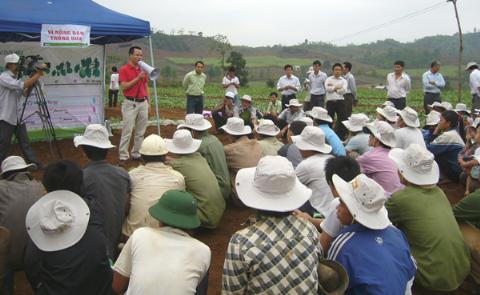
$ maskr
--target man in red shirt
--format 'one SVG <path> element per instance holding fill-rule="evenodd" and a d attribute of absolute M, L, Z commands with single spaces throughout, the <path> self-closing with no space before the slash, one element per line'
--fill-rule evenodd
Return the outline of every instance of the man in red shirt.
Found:
<path fill-rule="evenodd" d="M 148 119 L 148 115 L 149 103 L 148 98 L 149 94 L 148 87 L 148 75 L 139 67 L 138 63 L 143 57 L 142 48 L 134 46 L 129 49 L 129 60 L 127 64 L 121 67 L 119 74 L 119 80 L 125 99 L 122 105 L 122 113 L 123 125 L 119 148 L 120 167 L 125 165 L 130 156 L 128 149 L 129 149 L 130 140 L 133 129 L 135 129 L 134 145 L 131 152 L 132 159 L 136 160 L 140 159 L 140 155 L 139 150 L 141 146 L 146 128 Z"/>

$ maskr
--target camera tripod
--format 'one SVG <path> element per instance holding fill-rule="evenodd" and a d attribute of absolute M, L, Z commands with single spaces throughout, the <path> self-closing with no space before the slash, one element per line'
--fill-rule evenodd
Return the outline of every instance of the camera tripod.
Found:
<path fill-rule="evenodd" d="M 25 99 L 20 117 L 20 124 L 24 124 L 26 121 L 28 119 L 34 115 L 38 115 L 42 123 L 42 129 L 44 133 L 49 144 L 50 153 L 53 157 L 58 156 L 61 160 L 62 156 L 61 151 L 58 145 L 54 127 L 52 123 L 50 114 L 45 96 L 37 80 L 34 85 L 32 91 L 35 95 L 36 103 L 38 106 L 38 110 L 30 114 L 24 118 L 25 111 L 30 94 Z"/>

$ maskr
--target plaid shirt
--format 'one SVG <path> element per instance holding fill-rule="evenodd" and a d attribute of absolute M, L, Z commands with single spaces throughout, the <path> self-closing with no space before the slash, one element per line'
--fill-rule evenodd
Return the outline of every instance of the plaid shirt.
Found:
<path fill-rule="evenodd" d="M 222 294 L 317 294 L 318 284 L 318 262 L 322 254 L 318 232 L 314 226 L 306 220 L 290 215 L 283 217 L 270 217 L 259 215 L 253 219 L 251 224 L 246 228 L 235 233 L 230 240 L 223 271 L 222 286 Z"/>

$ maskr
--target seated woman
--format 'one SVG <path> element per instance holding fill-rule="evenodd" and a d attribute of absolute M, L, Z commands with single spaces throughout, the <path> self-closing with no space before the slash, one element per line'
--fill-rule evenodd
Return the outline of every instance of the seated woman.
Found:
<path fill-rule="evenodd" d="M 441 173 L 449 179 L 456 182 L 459 182 L 459 176 L 462 170 L 458 162 L 458 155 L 464 149 L 465 144 L 457 131 L 457 129 L 459 118 L 457 112 L 450 110 L 442 112 L 441 115 L 440 121 L 432 135 L 431 142 L 427 144 L 427 149 L 435 155 L 435 160 L 439 165 Z"/>

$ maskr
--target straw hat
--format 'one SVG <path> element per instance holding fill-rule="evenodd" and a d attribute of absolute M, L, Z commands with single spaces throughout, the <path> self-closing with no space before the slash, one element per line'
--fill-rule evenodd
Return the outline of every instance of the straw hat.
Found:
<path fill-rule="evenodd" d="M 301 150 L 309 150 L 316 151 L 327 154 L 331 152 L 332 148 L 331 146 L 325 143 L 325 136 L 324 132 L 320 128 L 313 126 L 306 126 L 303 130 L 300 135 L 296 136 L 292 136 L 291 138 L 294 144 Z"/>
<path fill-rule="evenodd" d="M 40 250 L 48 252 L 63 250 L 76 244 L 85 234 L 90 216 L 90 211 L 87 205 L 83 199 L 75 193 L 64 190 L 58 190 L 46 194 L 30 207 L 26 216 L 26 226 L 27 232 L 34 243 Z"/>
<path fill-rule="evenodd" d="M 390 147 L 395 147 L 396 145 L 395 130 L 391 125 L 384 121 L 376 121 L 373 123 L 369 123 L 365 125 L 364 130 L 366 133 L 370 133 L 380 141 L 384 144 Z"/>
<path fill-rule="evenodd" d="M 187 128 L 198 131 L 203 131 L 207 130 L 212 127 L 211 123 L 207 120 L 206 120 L 202 114 L 187 114 L 185 118 L 185 123 L 177 125 L 177 129 L 186 128 Z"/>
<path fill-rule="evenodd" d="M 378 113 L 388 120 L 390 122 L 396 122 L 397 120 L 397 109 L 394 107 L 390 106 L 386 106 L 383 108 L 377 108 L 376 111 Z"/>
<path fill-rule="evenodd" d="M 274 124 L 272 120 L 264 119 L 263 119 L 259 121 L 259 125 L 256 128 L 256 132 L 263 135 L 272 136 L 277 136 L 280 131 L 280 129 Z"/>
<path fill-rule="evenodd" d="M 74 136 L 74 143 L 75 147 L 82 145 L 86 145 L 96 147 L 102 149 L 108 149 L 116 147 L 110 143 L 108 131 L 105 126 L 98 124 L 89 124 L 85 130 L 84 135 L 80 136 Z"/>
<path fill-rule="evenodd" d="M 176 154 L 191 154 L 197 151 L 201 144 L 201 140 L 193 139 L 191 134 L 188 130 L 182 129 L 181 130 L 177 130 L 174 134 L 172 139 L 165 139 L 166 147 L 169 152 Z"/>
<path fill-rule="evenodd" d="M 295 107 L 300 107 L 304 104 L 302 104 L 297 100 L 299 99 L 290 99 L 288 104 L 285 104 L 286 107 L 294 106 Z"/>
<path fill-rule="evenodd" d="M 318 294 L 327 295 L 343 295 L 348 287 L 349 283 L 349 279 L 348 274 L 341 264 L 335 261 L 331 260 L 324 259 L 320 259 L 318 268 L 319 284 L 318 289 Z"/>
<path fill-rule="evenodd" d="M 227 119 L 227 123 L 223 126 L 220 128 L 222 129 L 226 132 L 231 135 L 237 135 L 237 136 L 250 134 L 252 131 L 250 126 L 245 126 L 244 121 L 243 119 L 235 117 L 232 117 Z"/>
<path fill-rule="evenodd" d="M 147 136 L 143 141 L 140 149 L 139 152 L 141 155 L 150 156 L 157 156 L 166 155 L 168 152 L 165 141 L 159 136 L 155 134 L 150 134 L 152 135 Z"/>
<path fill-rule="evenodd" d="M 420 122 L 418 117 L 418 113 L 413 109 L 411 107 L 407 106 L 402 110 L 401 111 L 397 110 L 397 114 L 399 114 L 402 119 L 407 126 L 416 128 L 420 127 Z"/>
<path fill-rule="evenodd" d="M 380 185 L 372 179 L 363 174 L 359 175 L 349 182 L 345 181 L 337 175 L 335 173 L 332 178 L 333 184 L 341 199 L 345 204 L 356 221 L 369 229 L 380 230 L 388 227 L 391 223 L 388 217 L 388 213 L 384 205 L 388 198 L 388 197 L 381 185 Z"/>
<path fill-rule="evenodd" d="M 22 170 L 28 168 L 32 168 L 32 169 L 36 168 L 36 165 L 32 163 L 31 164 L 27 164 L 23 158 L 18 156 L 10 156 L 6 158 L 5 158 L 1 164 L 1 172 L 0 176 L 7 172 L 11 171 Z"/>
<path fill-rule="evenodd" d="M 357 132 L 362 130 L 365 125 L 369 122 L 369 118 L 366 114 L 362 113 L 357 113 L 359 114 L 353 114 L 347 119 L 349 120 L 342 121 L 342 124 L 349 130 L 353 132 Z"/>
<path fill-rule="evenodd" d="M 321 107 L 313 107 L 312 110 L 306 112 L 306 114 L 314 119 L 316 119 L 328 122 L 333 122 L 332 118 L 328 115 L 328 111 L 325 109 Z"/>
<path fill-rule="evenodd" d="M 286 212 L 296 210 L 305 203 L 311 196 L 311 190 L 305 186 L 298 180 L 291 162 L 285 158 L 280 156 L 264 156 L 258 163 L 257 167 L 240 169 L 237 174 L 235 182 L 236 189 L 239 199 L 247 206 L 255 209 L 279 212 Z"/>
<path fill-rule="evenodd" d="M 397 148 L 393 149 L 389 152 L 389 156 L 396 164 L 403 177 L 409 182 L 418 185 L 432 185 L 438 183 L 439 177 L 439 168 L 434 159 L 434 155 L 425 148 L 417 144 L 412 144 L 404 150 Z"/>

